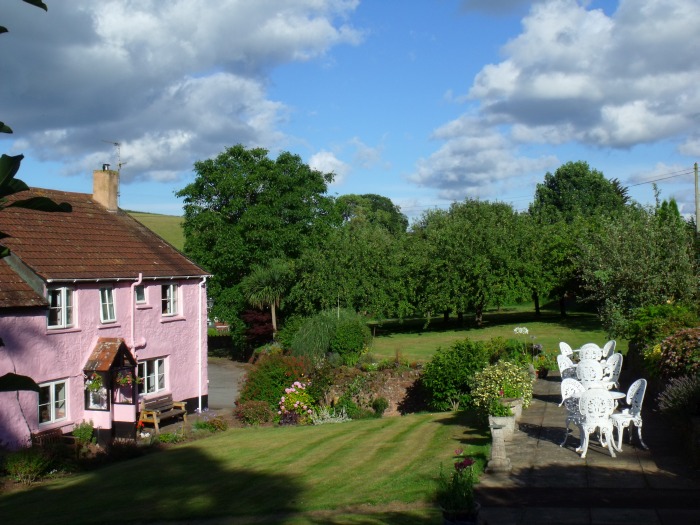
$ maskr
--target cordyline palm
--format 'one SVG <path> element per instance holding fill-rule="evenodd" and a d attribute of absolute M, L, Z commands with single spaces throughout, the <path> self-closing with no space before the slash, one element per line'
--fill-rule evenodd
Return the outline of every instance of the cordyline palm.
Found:
<path fill-rule="evenodd" d="M 273 337 L 275 337 L 277 332 L 276 309 L 279 305 L 282 297 L 286 291 L 291 273 L 290 265 L 286 261 L 279 259 L 274 259 L 269 262 L 267 266 L 254 266 L 251 273 L 241 281 L 242 290 L 247 301 L 255 308 L 262 308 L 269 306 L 271 311 L 273 330 Z"/>

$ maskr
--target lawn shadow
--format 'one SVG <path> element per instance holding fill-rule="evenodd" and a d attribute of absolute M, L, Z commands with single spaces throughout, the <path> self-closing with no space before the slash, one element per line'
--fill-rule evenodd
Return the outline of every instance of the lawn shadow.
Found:
<path fill-rule="evenodd" d="M 306 489 L 294 477 L 282 474 L 268 474 L 246 470 L 224 470 L 218 462 L 196 448 L 184 446 L 100 469 L 74 479 L 38 485 L 21 491 L 0 495 L 0 512 L 4 523 L 23 524 L 50 523 L 55 525 L 99 523 L 103 524 L 133 522 L 145 523 L 225 517 L 244 517 L 274 514 L 292 514 L 299 511 L 298 502 Z"/>

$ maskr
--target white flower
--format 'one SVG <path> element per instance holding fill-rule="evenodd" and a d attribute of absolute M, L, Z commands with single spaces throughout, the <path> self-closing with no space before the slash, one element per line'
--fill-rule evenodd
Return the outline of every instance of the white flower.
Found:
<path fill-rule="evenodd" d="M 527 328 L 525 327 L 516 327 L 513 331 L 517 334 L 523 335 L 527 335 L 529 332 Z"/>

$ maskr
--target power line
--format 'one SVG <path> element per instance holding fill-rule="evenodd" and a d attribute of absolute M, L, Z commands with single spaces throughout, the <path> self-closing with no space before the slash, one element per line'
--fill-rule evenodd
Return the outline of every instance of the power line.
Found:
<path fill-rule="evenodd" d="M 633 187 L 641 185 L 648 184 L 677 177 L 685 175 L 693 174 L 693 168 L 689 168 L 684 170 L 675 172 L 671 172 L 666 176 L 662 177 L 652 180 L 642 182 L 630 185 L 627 187 Z"/>

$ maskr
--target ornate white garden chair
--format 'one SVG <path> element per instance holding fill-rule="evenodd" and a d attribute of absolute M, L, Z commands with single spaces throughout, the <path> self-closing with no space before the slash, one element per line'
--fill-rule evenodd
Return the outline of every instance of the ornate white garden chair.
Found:
<path fill-rule="evenodd" d="M 609 390 L 614 386 L 619 386 L 619 378 L 621 371 L 623 360 L 622 354 L 618 353 L 614 353 L 609 357 L 608 357 L 603 366 L 603 381 L 607 382 L 606 386 Z"/>
<path fill-rule="evenodd" d="M 603 349 L 594 343 L 585 343 L 579 350 L 579 358 L 582 360 L 587 359 L 591 359 L 599 361 L 603 358 Z"/>
<path fill-rule="evenodd" d="M 585 458 L 588 450 L 590 435 L 598 429 L 599 432 L 601 446 L 608 448 L 612 457 L 616 457 L 614 449 L 613 438 L 613 421 L 611 417 L 615 407 L 615 402 L 607 390 L 600 388 L 593 388 L 584 391 L 579 399 L 579 410 L 582 418 L 579 427 L 581 434 L 581 446 L 575 450 L 581 453 L 581 458 Z"/>
<path fill-rule="evenodd" d="M 568 439 L 570 423 L 574 423 L 579 429 L 582 419 L 579 409 L 579 399 L 585 390 L 585 388 L 578 380 L 571 378 L 564 378 L 561 384 L 561 391 L 562 401 L 559 406 L 564 406 L 567 412 L 566 417 L 566 426 L 564 439 L 560 445 L 562 448 Z"/>
<path fill-rule="evenodd" d="M 585 387 L 589 388 L 597 386 L 602 386 L 603 378 L 603 367 L 599 362 L 593 359 L 583 359 L 576 365 L 576 377 Z"/>
<path fill-rule="evenodd" d="M 603 359 L 606 359 L 613 355 L 615 351 L 616 345 L 616 341 L 614 340 L 609 340 L 603 347 Z"/>
<path fill-rule="evenodd" d="M 618 435 L 617 443 L 615 448 L 621 451 L 624 429 L 629 427 L 631 423 L 637 428 L 639 441 L 644 450 L 648 449 L 642 438 L 642 419 L 641 410 L 647 384 L 646 379 L 637 379 L 630 387 L 627 392 L 626 401 L 630 408 L 623 409 L 622 412 L 612 414 L 612 420 Z M 631 427 L 629 430 L 630 444 L 632 439 Z"/>
<path fill-rule="evenodd" d="M 576 366 L 570 358 L 561 354 L 557 355 L 557 362 L 560 373 L 562 379 L 569 378 L 576 378 Z"/>
<path fill-rule="evenodd" d="M 573 354 L 573 350 L 571 346 L 565 342 L 560 342 L 559 345 L 561 355 L 571 358 Z"/>

